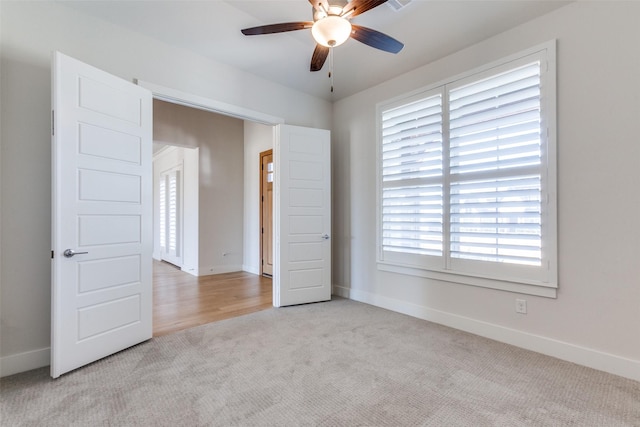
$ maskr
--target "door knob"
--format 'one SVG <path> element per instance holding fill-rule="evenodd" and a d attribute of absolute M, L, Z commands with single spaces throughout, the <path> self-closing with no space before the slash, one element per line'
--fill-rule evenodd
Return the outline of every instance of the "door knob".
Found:
<path fill-rule="evenodd" d="M 327 234 L 325 234 L 321 237 L 325 240 L 331 239 L 329 238 L 331 237 Z"/>
<path fill-rule="evenodd" d="M 63 253 L 64 256 L 68 258 L 70 258 L 74 256 L 74 255 L 83 254 L 88 254 L 88 252 L 75 252 L 74 250 L 70 249 L 66 249 Z"/>

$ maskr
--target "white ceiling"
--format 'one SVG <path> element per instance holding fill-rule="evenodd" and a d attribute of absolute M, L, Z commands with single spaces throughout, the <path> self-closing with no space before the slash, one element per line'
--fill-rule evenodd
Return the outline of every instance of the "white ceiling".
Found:
<path fill-rule="evenodd" d="M 173 45 L 180 47 L 262 77 L 328 100 L 338 100 L 450 54 L 565 5 L 569 1 L 517 0 L 414 0 L 397 12 L 385 4 L 354 18 L 352 22 L 381 31 L 405 43 L 404 49 L 396 55 L 377 50 L 351 39 L 334 50 L 334 93 L 330 94 L 328 77 L 329 59 L 321 71 L 313 73 L 309 71 L 310 58 L 315 45 L 309 30 L 248 37 L 239 33 L 242 28 L 274 23 L 312 20 L 312 9 L 307 0 L 175 0 L 171 1 L 105 0 L 91 1 L 60 1 L 66 5 L 82 12 Z"/>

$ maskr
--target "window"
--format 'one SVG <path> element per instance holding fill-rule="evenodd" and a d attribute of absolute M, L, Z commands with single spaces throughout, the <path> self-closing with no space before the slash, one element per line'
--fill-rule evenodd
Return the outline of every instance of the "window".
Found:
<path fill-rule="evenodd" d="M 541 47 L 465 75 L 426 90 L 379 105 L 380 159 L 379 265 L 381 269 L 420 275 L 446 280 L 555 297 L 556 279 L 555 138 L 555 50 L 553 42 Z"/>

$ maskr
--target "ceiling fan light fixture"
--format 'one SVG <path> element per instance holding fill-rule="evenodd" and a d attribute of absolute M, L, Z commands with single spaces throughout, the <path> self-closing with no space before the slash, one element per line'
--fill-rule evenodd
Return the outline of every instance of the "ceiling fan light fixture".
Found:
<path fill-rule="evenodd" d="M 318 20 L 313 24 L 312 31 L 313 38 L 315 39 L 318 44 L 328 47 L 335 47 L 341 45 L 350 37 L 352 29 L 351 23 L 346 19 L 339 16 L 330 15 Z"/>

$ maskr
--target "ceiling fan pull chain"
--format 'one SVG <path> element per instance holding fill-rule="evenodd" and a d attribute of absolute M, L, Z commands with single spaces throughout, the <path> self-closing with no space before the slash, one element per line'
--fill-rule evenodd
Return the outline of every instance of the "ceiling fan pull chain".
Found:
<path fill-rule="evenodd" d="M 334 91 L 334 79 L 333 75 L 334 59 L 333 47 L 331 47 L 330 50 L 330 68 L 329 75 L 331 87 L 330 88 L 332 94 Z"/>

